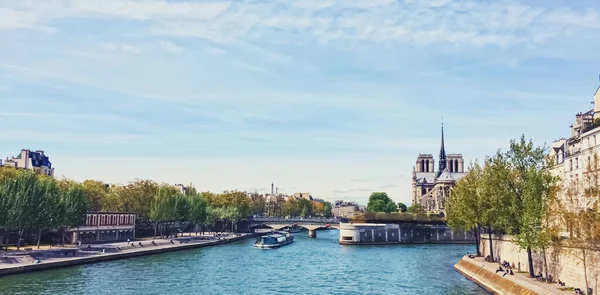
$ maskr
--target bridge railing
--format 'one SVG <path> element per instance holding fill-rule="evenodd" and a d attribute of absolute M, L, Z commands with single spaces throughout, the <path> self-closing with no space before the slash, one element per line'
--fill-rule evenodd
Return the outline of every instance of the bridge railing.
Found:
<path fill-rule="evenodd" d="M 334 218 L 317 217 L 309 218 L 292 218 L 270 217 L 254 217 L 249 220 L 257 222 L 273 222 L 296 223 L 324 223 L 335 224 L 340 223 L 340 219 Z"/>

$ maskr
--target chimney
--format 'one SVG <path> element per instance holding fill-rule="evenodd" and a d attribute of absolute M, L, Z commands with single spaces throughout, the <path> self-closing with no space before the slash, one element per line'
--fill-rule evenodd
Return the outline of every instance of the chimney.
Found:
<path fill-rule="evenodd" d="M 272 183 L 271 188 L 271 195 L 274 195 L 274 183 Z"/>

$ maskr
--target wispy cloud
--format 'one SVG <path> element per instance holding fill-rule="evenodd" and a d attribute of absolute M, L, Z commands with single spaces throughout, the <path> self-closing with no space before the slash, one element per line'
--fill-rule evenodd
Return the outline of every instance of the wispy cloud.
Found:
<path fill-rule="evenodd" d="M 184 49 L 184 48 L 168 41 L 160 40 L 159 43 L 161 47 L 161 48 L 172 53 L 181 53 Z"/>
<path fill-rule="evenodd" d="M 137 47 L 130 44 L 121 44 L 109 43 L 105 43 L 101 45 L 101 49 L 105 51 L 120 52 L 135 54 L 141 53 L 141 49 Z"/>

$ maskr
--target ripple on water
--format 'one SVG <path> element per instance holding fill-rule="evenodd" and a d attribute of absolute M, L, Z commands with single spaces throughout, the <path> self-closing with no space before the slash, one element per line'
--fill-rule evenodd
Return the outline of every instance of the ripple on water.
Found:
<path fill-rule="evenodd" d="M 0 294 L 227 294 L 258 294 L 262 295 L 279 294 L 452 294 L 489 294 L 454 271 L 453 266 L 465 252 L 474 250 L 472 246 L 456 245 L 354 246 L 342 246 L 337 243 L 337 230 L 319 232 L 317 239 L 308 239 L 306 232 L 296 235 L 296 242 L 278 250 L 260 250 L 252 248 L 252 239 L 227 245 L 96 264 L 0 278 Z"/>

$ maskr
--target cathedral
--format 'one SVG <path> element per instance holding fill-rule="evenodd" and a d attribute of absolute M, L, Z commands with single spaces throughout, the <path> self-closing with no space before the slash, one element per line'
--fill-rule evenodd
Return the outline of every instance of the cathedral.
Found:
<path fill-rule="evenodd" d="M 438 214 L 445 217 L 445 210 L 447 197 L 457 181 L 465 175 L 464 168 L 464 162 L 462 154 L 446 154 L 444 143 L 444 132 L 442 123 L 441 146 L 437 171 L 435 171 L 434 160 L 432 154 L 419 154 L 416 163 L 416 167 L 413 167 L 412 187 L 413 201 L 413 205 L 418 204 L 422 206 L 426 212 Z"/>

